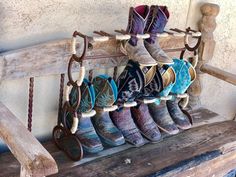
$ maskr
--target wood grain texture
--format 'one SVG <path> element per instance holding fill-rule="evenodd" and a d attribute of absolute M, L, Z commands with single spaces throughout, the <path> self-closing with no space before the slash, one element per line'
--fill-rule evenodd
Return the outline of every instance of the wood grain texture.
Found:
<path fill-rule="evenodd" d="M 193 158 L 180 163 L 175 165 L 170 168 L 165 169 L 157 173 L 155 173 L 146 177 L 150 177 L 180 177 L 222 177 L 228 173 L 230 171 L 236 167 L 236 160 L 235 162 L 236 153 L 234 152 L 230 152 L 226 154 L 221 154 L 221 152 L 219 151 L 212 151 Z"/>
<path fill-rule="evenodd" d="M 88 170 L 87 176 L 91 175 L 99 176 L 101 172 L 100 170 L 96 171 L 95 169 L 90 170 L 90 165 L 91 163 L 98 168 L 105 170 L 101 175 L 110 175 L 117 176 L 108 171 L 111 170 L 117 166 L 118 172 L 122 165 L 126 166 L 126 172 L 123 171 L 124 174 L 131 174 L 127 170 L 134 171 L 135 165 L 150 174 L 160 172 L 164 175 L 163 168 L 165 171 L 165 175 L 179 172 L 179 169 L 189 170 L 191 166 L 198 167 L 199 163 L 199 158 L 194 158 L 203 155 L 208 145 L 212 142 L 213 144 L 207 150 L 212 151 L 215 149 L 225 154 L 235 148 L 235 139 L 234 135 L 223 132 L 226 131 L 231 131 L 227 122 L 227 127 L 224 122 L 225 118 L 215 113 L 204 108 L 199 109 L 190 112 L 194 119 L 194 129 L 182 132 L 182 133 L 176 136 L 168 136 L 164 133 L 162 136 L 164 140 L 156 144 L 148 144 L 141 148 L 132 148 L 132 146 L 128 144 L 113 148 L 109 148 L 97 154 L 86 155 L 81 161 L 75 162 L 72 161 L 50 141 L 43 145 L 50 153 L 57 162 L 59 169 L 59 174 L 54 176 L 77 176 L 80 172 L 80 168 L 84 169 L 80 175 L 84 174 L 86 169 Z M 19 176 L 20 170 L 20 165 L 14 157 L 9 153 L 5 153 L 0 155 L 0 177 L 13 176 Z M 108 166 L 110 170 L 104 169 L 108 162 L 104 164 L 103 161 L 107 159 L 118 163 Z M 132 158 L 132 163 L 125 165 L 123 161 L 127 158 Z M 212 126 L 207 126 L 204 124 L 209 124 L 214 122 L 218 122 L 218 124 L 213 126 L 218 131 L 213 130 Z M 214 138 L 221 134 L 219 138 L 225 136 L 225 140 L 221 141 Z M 201 159 L 211 160 L 211 158 L 205 154 Z M 177 172 L 173 170 L 173 165 L 178 164 Z M 184 153 L 187 153 L 187 157 L 182 157 Z M 181 167 L 181 162 L 185 160 L 189 160 L 183 163 Z M 168 174 L 165 168 L 169 167 Z M 163 165 L 159 167 L 160 163 L 161 165 L 163 159 Z M 143 159 L 139 163 L 139 158 Z M 228 163 L 228 159 L 223 163 Z M 195 154 L 191 154 L 193 152 L 197 151 Z M 232 133 L 236 132 L 235 128 Z M 78 166 L 79 170 L 75 170 Z M 73 169 L 70 174 L 71 167 Z M 218 145 L 214 143 L 221 143 Z M 173 163 L 171 159 L 171 158 L 173 158 Z M 176 157 L 172 157 L 176 155 Z M 158 163 L 158 165 L 154 164 Z"/>
<path fill-rule="evenodd" d="M 157 173 L 161 170 L 172 165 L 182 162 L 205 153 L 220 150 L 226 145 L 236 141 L 235 132 L 236 134 L 236 122 L 232 121 L 228 121 L 226 122 L 216 123 L 214 124 L 197 127 L 181 133 L 175 136 L 171 136 L 164 141 L 160 143 L 147 145 L 140 148 L 131 149 L 103 158 L 94 161 L 90 163 L 75 167 L 66 170 L 60 171 L 57 177 L 68 176 L 75 177 L 84 176 L 82 177 L 93 176 L 114 177 L 118 176 L 127 177 L 146 176 L 152 174 Z M 178 174 L 180 176 L 184 176 L 181 174 L 188 169 L 195 168 L 194 164 L 186 169 L 180 170 L 169 176 L 174 176 Z M 221 166 L 228 165 L 227 157 L 225 160 L 224 158 L 219 162 Z M 130 159 L 132 163 L 128 164 L 124 163 L 125 159 Z M 203 171 L 209 168 L 209 166 L 202 166 Z M 216 157 L 221 157 L 221 153 L 219 153 Z M 165 173 L 158 176 L 165 176 L 166 172 Z M 210 166 L 215 166 L 211 162 Z M 197 173 L 196 176 L 200 176 Z M 234 154 L 236 153 L 234 150 Z M 235 142 L 234 147 L 235 149 Z"/>
<path fill-rule="evenodd" d="M 226 82 L 230 83 L 234 85 L 236 85 L 236 74 L 234 74 L 227 72 L 215 67 L 211 66 L 207 64 L 203 64 L 205 65 L 202 65 L 200 69 L 201 71 L 210 75 Z"/>
<path fill-rule="evenodd" d="M 26 48 L 21 49 L 0 54 L 0 77 L 2 80 L 11 79 L 27 78 L 29 77 L 42 76 L 65 73 L 67 70 L 67 66 L 71 53 L 71 39 L 63 39 L 61 40 L 53 41 Z M 87 53 L 87 57 L 84 63 L 86 70 L 95 69 L 107 68 L 111 68 L 117 66 L 124 66 L 127 62 L 127 56 L 123 55 L 120 51 L 119 46 L 119 42 L 115 40 L 111 40 L 103 42 L 91 42 Z M 178 57 L 180 55 L 180 51 L 174 52 L 171 50 L 177 48 L 182 48 L 184 45 L 183 38 L 171 36 L 166 38 L 160 39 L 161 46 L 165 48 L 168 53 L 172 56 Z M 77 44 L 77 52 L 79 56 L 82 52 L 83 45 Z M 79 68 L 74 67 L 74 71 Z"/>
<path fill-rule="evenodd" d="M 190 168 L 184 172 L 183 172 L 180 174 L 176 175 L 176 177 L 181 177 L 185 176 L 192 177 L 204 176 L 209 177 L 222 177 L 228 173 L 228 172 L 236 167 L 236 163 L 235 158 L 236 160 L 236 155 L 235 151 L 222 155 L 212 159 L 208 161 L 203 162 L 194 168 Z"/>
<path fill-rule="evenodd" d="M 0 101 L 0 137 L 7 145 L 11 151 L 11 152 L 16 158 L 19 162 L 23 169 L 22 173 L 34 176 L 35 177 L 40 177 L 56 173 L 58 171 L 56 163 L 52 157 L 48 152 L 37 140 L 26 128 Z M 4 162 L 1 162 L 1 166 L 2 164 Z"/>

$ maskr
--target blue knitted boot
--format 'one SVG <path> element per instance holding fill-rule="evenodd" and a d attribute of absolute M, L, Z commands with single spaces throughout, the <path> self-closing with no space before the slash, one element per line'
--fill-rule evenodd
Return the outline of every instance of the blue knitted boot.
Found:
<path fill-rule="evenodd" d="M 171 88 L 171 93 L 174 95 L 180 94 L 184 94 L 196 77 L 196 72 L 192 65 L 188 62 L 183 60 L 177 59 L 173 59 L 174 63 L 172 66 L 174 69 L 176 73 L 176 82 L 172 89 Z M 191 123 L 188 116 L 190 116 L 183 113 L 178 104 L 180 100 L 181 99 L 177 98 L 174 96 L 172 100 L 168 100 L 166 104 L 170 115 L 179 128 L 183 129 L 187 129 L 191 128 Z"/>
<path fill-rule="evenodd" d="M 96 130 L 102 141 L 109 145 L 114 146 L 118 146 L 125 143 L 124 137 L 123 136 L 121 132 L 116 128 L 111 120 L 109 115 L 109 111 L 111 111 L 117 108 L 118 107 L 113 106 L 114 102 L 116 101 L 118 92 L 117 87 L 113 79 L 110 77 L 106 75 L 99 75 L 93 79 L 93 82 L 95 93 L 96 98 L 95 103 L 96 114 L 92 119 L 93 124 Z"/>
<path fill-rule="evenodd" d="M 103 148 L 103 147 L 99 137 L 98 136 L 95 130 L 91 121 L 90 117 L 94 115 L 95 111 L 91 109 L 93 109 L 95 102 L 95 94 L 93 86 L 87 79 L 84 79 L 84 81 L 81 87 L 81 96 L 82 94 L 80 105 L 77 111 L 78 113 L 82 113 L 82 115 L 79 121 L 78 128 L 75 134 L 78 138 L 80 141 L 82 145 L 84 150 L 91 153 L 96 153 L 104 149 Z M 77 89 L 73 88 L 70 94 L 70 103 L 71 105 L 75 104 L 77 99 L 78 99 L 78 94 Z M 68 127 L 72 126 L 72 117 L 73 117 L 69 112 L 67 116 L 68 123 Z"/>

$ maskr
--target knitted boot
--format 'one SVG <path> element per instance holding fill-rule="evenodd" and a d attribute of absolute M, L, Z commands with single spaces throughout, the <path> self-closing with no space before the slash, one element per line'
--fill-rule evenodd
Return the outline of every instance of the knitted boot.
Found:
<path fill-rule="evenodd" d="M 136 124 L 140 130 L 142 134 L 143 135 L 149 140 L 153 142 L 160 140 L 161 136 L 160 132 L 156 124 L 151 116 L 149 112 L 148 107 L 146 104 L 141 104 L 139 105 L 131 108 L 131 112 L 134 120 Z"/>
<path fill-rule="evenodd" d="M 193 81 L 195 80 L 196 76 L 196 72 L 192 65 L 188 62 L 183 60 L 178 59 L 174 59 L 174 64 L 171 66 L 174 68 L 176 75 L 176 81 L 174 86 L 172 87 L 171 92 L 173 95 L 184 94 Z M 180 99 L 176 98 L 171 99 L 173 100 L 168 100 L 167 103 L 167 107 L 170 114 L 170 115 L 179 128 L 183 129 L 187 129 L 191 128 L 191 123 L 189 119 L 189 114 L 187 114 L 181 110 L 178 103 L 179 103 Z"/>
<path fill-rule="evenodd" d="M 113 146 L 117 146 L 126 143 L 122 134 L 114 125 L 109 116 L 109 111 L 111 110 L 115 110 L 113 109 L 117 107 L 112 106 L 116 100 L 118 92 L 117 87 L 115 83 L 112 78 L 106 75 L 99 75 L 93 79 L 93 82 L 95 93 L 96 98 L 95 103 L 96 114 L 92 119 L 93 124 L 96 130 L 102 141 L 109 145 Z"/>
<path fill-rule="evenodd" d="M 90 118 L 92 116 L 94 116 L 95 111 L 91 109 L 94 107 L 95 99 L 95 95 L 93 86 L 89 82 L 88 80 L 84 79 L 84 81 L 82 85 L 81 86 L 82 96 L 81 100 L 80 105 L 77 111 L 79 114 L 82 113 L 82 115 L 79 121 L 78 127 L 76 132 L 75 133 L 82 145 L 84 150 L 91 153 L 95 153 L 100 151 L 104 149 L 101 142 L 94 128 Z M 78 97 L 77 89 L 72 88 L 70 95 L 70 103 L 71 105 L 75 104 Z M 69 113 L 67 115 L 67 126 L 71 128 L 73 116 Z"/>
<path fill-rule="evenodd" d="M 152 5 L 150 8 L 150 12 L 149 14 L 147 23 L 144 32 L 150 34 L 150 38 L 146 39 L 144 42 L 144 44 L 147 50 L 150 54 L 158 63 L 165 64 L 171 64 L 173 63 L 172 59 L 168 57 L 166 53 L 161 49 L 159 44 L 157 40 L 157 33 L 161 33 L 163 32 L 169 17 L 169 13 L 167 7 L 165 6 L 156 6 Z"/>
<path fill-rule="evenodd" d="M 111 112 L 110 111 L 110 116 L 112 120 L 114 123 L 122 133 L 126 141 L 127 141 L 135 146 L 140 146 L 144 144 L 144 140 L 141 135 L 133 120 L 131 115 L 130 108 L 124 107 L 126 105 L 133 102 L 144 86 L 145 80 L 144 75 L 141 69 L 140 68 L 138 63 L 131 60 L 129 60 L 124 70 L 121 74 L 117 80 L 118 94 L 117 104 L 121 106 L 120 107 L 119 110 Z"/>
<path fill-rule="evenodd" d="M 172 67 L 167 67 L 169 68 L 160 68 L 160 72 L 162 76 L 162 84 L 164 89 L 161 92 L 157 93 L 157 96 L 161 98 L 154 103 L 148 104 L 148 106 L 150 114 L 154 120 L 157 124 L 158 127 L 165 132 L 169 134 L 177 134 L 179 131 L 177 127 L 171 118 L 169 114 L 166 106 L 166 102 L 165 100 L 161 100 L 169 95 L 170 91 L 174 85 L 175 81 L 175 73 Z"/>
<path fill-rule="evenodd" d="M 153 59 L 144 46 L 143 39 L 139 38 L 138 37 L 139 34 L 144 34 L 144 28 L 145 28 L 149 13 L 149 7 L 146 5 L 140 5 L 142 6 L 134 7 L 136 8 L 131 7 L 129 13 L 129 18 L 127 30 L 126 32 L 133 35 L 137 35 L 135 36 L 131 36 L 130 40 L 123 42 L 121 46 L 121 50 L 124 54 L 128 55 L 129 59 L 131 59 L 137 61 L 140 65 L 149 66 L 153 66 L 157 64 L 155 60 Z"/>

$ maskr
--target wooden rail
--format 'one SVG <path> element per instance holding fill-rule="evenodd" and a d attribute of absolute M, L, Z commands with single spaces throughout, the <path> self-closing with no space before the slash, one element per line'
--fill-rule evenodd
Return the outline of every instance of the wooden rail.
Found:
<path fill-rule="evenodd" d="M 225 81 L 234 85 L 236 85 L 236 75 L 222 70 L 218 68 L 211 66 L 207 64 L 203 64 L 205 65 L 202 65 L 200 69 L 201 71 L 217 78 L 221 80 Z"/>
<path fill-rule="evenodd" d="M 11 112 L 5 105 L 0 102 L 0 137 L 7 145 L 11 151 L 13 155 L 14 155 L 21 165 L 21 177 L 38 177 L 47 176 L 58 172 L 57 164 L 50 154 L 48 152 L 37 140 L 26 128 Z"/>
<path fill-rule="evenodd" d="M 71 55 L 71 39 L 64 39 L 60 40 L 52 41 L 29 47 L 25 48 L 2 53 L 0 53 L 0 81 L 7 80 L 33 77 L 42 76 L 55 75 L 67 72 L 67 66 L 69 59 Z M 123 66 L 127 63 L 128 59 L 125 55 L 121 54 L 119 47 L 120 45 L 118 41 L 114 40 L 110 40 L 103 42 L 94 42 L 90 44 L 92 49 L 89 48 L 87 54 L 87 59 L 83 63 L 86 69 L 86 70 L 95 69 L 108 68 L 112 68 L 116 66 Z M 160 45 L 171 57 L 175 57 L 180 55 L 180 53 L 184 46 L 184 37 L 168 36 L 170 37 L 160 38 Z M 81 44 L 77 43 L 77 47 L 76 49 L 79 56 L 83 47 Z M 79 68 L 77 66 L 73 66 L 73 70 L 75 71 Z"/>

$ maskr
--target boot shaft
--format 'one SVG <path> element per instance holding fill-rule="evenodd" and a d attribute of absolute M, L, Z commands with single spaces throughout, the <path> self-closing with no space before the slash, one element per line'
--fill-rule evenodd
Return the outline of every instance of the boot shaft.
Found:
<path fill-rule="evenodd" d="M 136 35 L 138 34 L 142 34 L 144 33 L 144 29 L 146 25 L 147 20 L 149 15 L 149 6 L 145 5 L 141 5 L 134 8 L 132 6 L 129 11 L 129 16 L 127 29 L 126 31 L 127 33 Z M 136 46 L 138 40 L 136 36 L 132 36 L 129 42 L 132 46 Z"/>
<path fill-rule="evenodd" d="M 118 93 L 117 102 L 119 103 L 130 102 L 134 101 L 137 96 L 140 92 L 144 86 L 145 82 L 145 79 L 144 74 L 140 68 L 138 63 L 131 60 L 129 60 L 125 68 L 117 80 Z"/>
<path fill-rule="evenodd" d="M 189 62 L 179 59 L 173 59 L 174 63 L 172 66 L 175 71 L 176 75 L 176 81 L 172 89 L 171 88 L 171 93 L 176 94 L 182 94 L 186 92 L 186 91 L 196 78 L 196 72 L 194 68 Z"/>
<path fill-rule="evenodd" d="M 82 84 L 80 88 L 81 90 L 81 99 L 79 107 L 77 111 L 78 112 L 88 112 L 92 110 L 95 104 L 95 94 L 93 85 L 86 79 L 84 79 Z M 78 98 L 79 94 L 76 88 L 77 87 L 73 87 L 69 96 L 70 104 L 73 106 L 76 102 Z"/>
<path fill-rule="evenodd" d="M 100 108 L 109 107 L 113 105 L 117 98 L 118 91 L 117 88 L 115 81 L 110 77 L 109 76 L 104 74 L 105 75 L 100 75 L 95 77 L 92 82 L 94 87 L 95 95 L 96 98 L 95 103 L 95 107 Z"/>
<path fill-rule="evenodd" d="M 169 12 L 166 6 L 159 6 L 153 5 L 150 7 L 150 11 L 147 22 L 144 32 L 144 33 L 148 33 L 150 34 L 150 38 L 146 39 L 147 42 L 151 44 L 154 44 L 156 41 L 156 35 L 157 33 L 161 33 L 163 32 L 166 25 L 168 21 L 169 16 Z"/>

